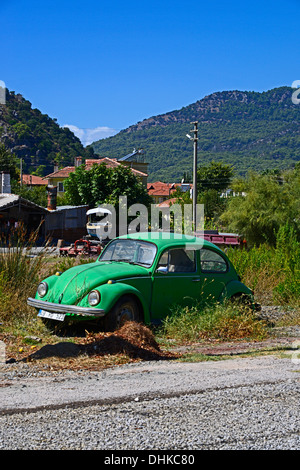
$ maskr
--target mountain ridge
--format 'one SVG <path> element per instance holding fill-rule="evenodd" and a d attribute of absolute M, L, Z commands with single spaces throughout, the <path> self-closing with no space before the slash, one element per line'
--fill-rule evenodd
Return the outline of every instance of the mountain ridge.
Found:
<path fill-rule="evenodd" d="M 192 121 L 198 121 L 198 146 L 199 164 L 206 164 L 213 160 L 232 164 L 238 174 L 246 174 L 249 170 L 262 171 L 274 168 L 284 169 L 293 166 L 300 158 L 300 107 L 292 103 L 292 88 L 283 86 L 264 92 L 234 90 L 213 93 L 183 108 L 148 118 L 124 129 L 114 136 L 95 142 L 91 146 L 97 155 L 119 158 L 131 152 L 133 148 L 143 148 L 146 153 L 146 159 L 149 163 L 149 178 L 152 182 L 157 179 L 170 180 L 181 178 L 183 174 L 192 170 L 192 149 L 191 144 L 186 137 L 186 133 L 190 131 Z"/>
<path fill-rule="evenodd" d="M 120 158 L 132 152 L 133 148 L 143 148 L 145 152 L 145 159 L 148 163 L 149 182 L 159 180 L 167 182 L 182 180 L 183 174 L 192 173 L 193 146 L 186 136 L 191 129 L 191 121 L 198 121 L 198 165 L 205 165 L 213 160 L 233 165 L 237 174 L 245 175 L 250 170 L 261 171 L 272 169 L 288 169 L 300 160 L 300 106 L 292 103 L 292 94 L 294 89 L 285 86 L 262 92 L 233 90 L 216 92 L 179 109 L 147 118 L 122 130 L 117 134 L 84 147 L 78 138 L 67 128 L 61 128 L 56 121 L 37 109 L 33 109 L 31 103 L 20 95 L 6 89 L 6 105 L 0 105 L 0 140 L 10 151 L 23 160 L 23 171 L 44 176 L 53 171 L 54 162 L 61 166 L 73 165 L 75 157 L 80 156 L 84 159 L 98 156 L 103 157 Z"/>

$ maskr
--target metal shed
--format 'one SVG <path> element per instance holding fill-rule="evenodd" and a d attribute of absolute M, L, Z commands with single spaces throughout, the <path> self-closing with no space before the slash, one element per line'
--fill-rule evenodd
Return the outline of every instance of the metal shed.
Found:
<path fill-rule="evenodd" d="M 16 225 L 23 222 L 28 231 L 31 232 L 37 229 L 41 225 L 40 230 L 40 235 L 45 237 L 45 229 L 44 224 L 41 224 L 45 219 L 48 212 L 46 209 L 27 200 L 18 195 L 5 193 L 7 194 L 0 194 L 0 220 L 1 234 L 8 235 L 12 228 L 18 226 Z"/>
<path fill-rule="evenodd" d="M 73 242 L 87 234 L 86 226 L 87 218 L 86 213 L 88 209 L 87 204 L 82 206 L 58 206 L 55 210 L 49 211 L 47 210 L 45 225 L 46 234 L 57 239 L 62 239 L 68 242 Z"/>

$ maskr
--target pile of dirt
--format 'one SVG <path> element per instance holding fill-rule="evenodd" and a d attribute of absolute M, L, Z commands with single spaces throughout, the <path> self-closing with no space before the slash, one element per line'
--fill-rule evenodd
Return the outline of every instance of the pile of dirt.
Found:
<path fill-rule="evenodd" d="M 154 335 L 150 329 L 144 325 L 140 323 L 132 322 L 127 322 L 115 333 L 119 336 L 129 341 L 133 344 L 143 347 L 153 349 L 160 352 L 160 347 L 156 341 Z"/>
<path fill-rule="evenodd" d="M 117 331 L 110 333 L 88 333 L 86 337 L 78 340 L 76 344 L 68 342 L 60 342 L 56 344 L 45 345 L 25 359 L 36 360 L 52 357 L 65 358 L 71 358 L 78 357 L 82 355 L 92 356 L 125 355 L 132 359 L 151 360 L 155 360 L 170 359 L 178 357 L 179 353 L 169 353 L 161 350 L 151 330 L 144 325 L 134 322 L 127 322 Z"/>
<path fill-rule="evenodd" d="M 173 354 L 161 350 L 153 334 L 149 328 L 142 324 L 134 322 L 127 322 L 118 330 L 112 333 L 105 333 L 89 334 L 85 340 L 85 352 L 89 355 L 106 355 L 125 354 L 131 358 L 146 360 L 156 360 L 169 359 L 178 357 L 178 353 Z"/>

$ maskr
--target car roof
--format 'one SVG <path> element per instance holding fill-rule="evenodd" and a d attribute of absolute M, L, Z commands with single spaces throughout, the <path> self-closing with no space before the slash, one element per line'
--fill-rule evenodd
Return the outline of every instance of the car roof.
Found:
<path fill-rule="evenodd" d="M 204 247 L 210 247 L 215 249 L 221 252 L 220 248 L 208 241 L 203 238 L 197 236 L 192 236 L 169 232 L 150 232 L 138 232 L 131 234 L 123 235 L 117 238 L 124 239 L 124 238 L 129 239 L 141 240 L 154 243 L 161 249 L 169 246 L 173 246 L 185 244 L 193 244 L 199 248 Z"/>

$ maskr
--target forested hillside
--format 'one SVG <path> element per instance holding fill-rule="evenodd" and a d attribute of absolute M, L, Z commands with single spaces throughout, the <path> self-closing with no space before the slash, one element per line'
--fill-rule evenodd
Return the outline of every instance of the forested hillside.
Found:
<path fill-rule="evenodd" d="M 161 180 L 176 181 L 182 178 L 183 173 L 192 171 L 193 145 L 186 136 L 192 128 L 191 122 L 198 120 L 198 151 L 199 165 L 206 164 L 212 160 L 234 165 L 236 173 L 245 174 L 250 170 L 263 171 L 267 169 L 286 169 L 292 167 L 300 158 L 300 106 L 292 103 L 293 88 L 281 87 L 263 93 L 253 92 L 228 91 L 215 93 L 179 110 L 146 119 L 120 132 L 115 136 L 95 142 L 91 146 L 98 155 L 118 158 L 129 153 L 135 148 L 143 148 L 146 153 L 146 160 L 149 164 L 149 181 Z"/>
<path fill-rule="evenodd" d="M 183 174 L 192 171 L 193 143 L 186 138 L 192 127 L 191 122 L 198 120 L 198 153 L 199 165 L 208 163 L 212 160 L 234 165 L 236 174 L 245 174 L 250 170 L 263 171 L 267 169 L 289 169 L 300 159 L 300 106 L 292 103 L 293 88 L 281 87 L 263 93 L 232 91 L 214 93 L 190 105 L 178 110 L 144 120 L 120 132 L 115 136 L 95 142 L 85 149 L 80 141 L 69 129 L 60 127 L 55 120 L 33 108 L 30 102 L 14 92 L 6 90 L 6 105 L 0 105 L 0 141 L 18 157 L 22 157 L 24 172 L 34 172 L 44 175 L 52 171 L 54 162 L 62 166 L 73 164 L 75 156 L 90 157 L 95 151 L 96 155 L 119 158 L 129 153 L 135 148 L 144 148 L 145 158 L 149 165 L 149 180 L 177 181 L 182 178 Z"/>
<path fill-rule="evenodd" d="M 41 113 L 38 109 L 33 109 L 31 103 L 15 92 L 6 90 L 6 105 L 0 105 L 0 141 L 18 157 L 23 159 L 23 170 L 26 172 L 37 172 L 38 174 L 45 175 L 53 171 L 53 163 L 56 162 L 64 166 L 65 165 L 73 164 L 75 156 L 80 156 L 85 157 L 93 154 L 93 150 L 84 148 L 80 141 L 69 129 L 60 127 L 55 120 L 46 115 Z"/>

